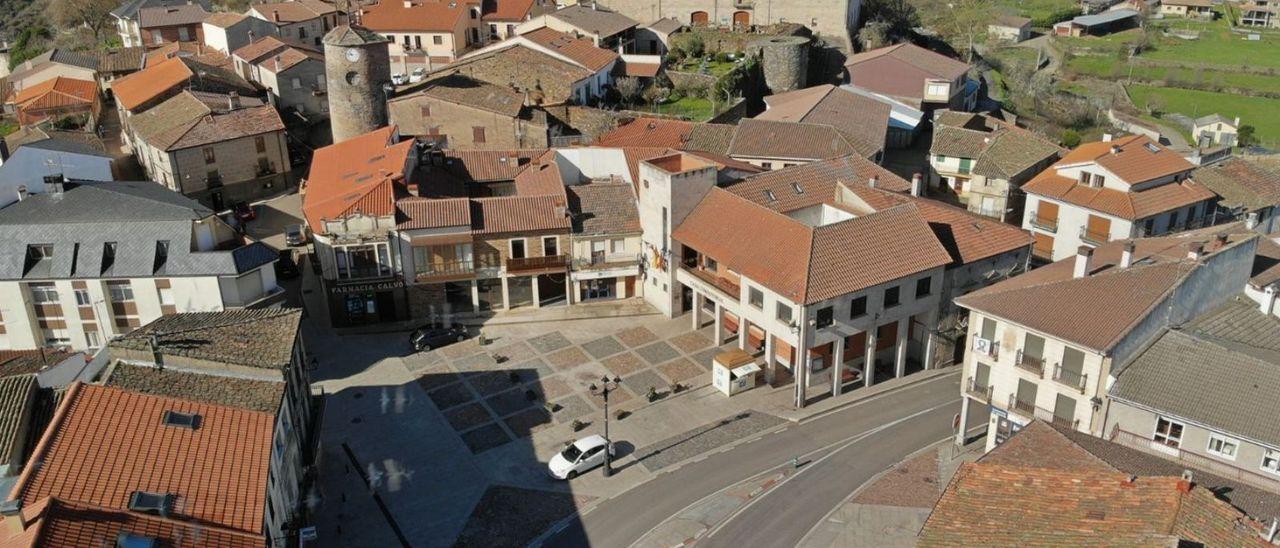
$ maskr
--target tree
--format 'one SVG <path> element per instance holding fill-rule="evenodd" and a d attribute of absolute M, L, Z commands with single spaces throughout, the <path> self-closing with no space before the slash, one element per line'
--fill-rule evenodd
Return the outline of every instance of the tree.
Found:
<path fill-rule="evenodd" d="M 640 96 L 643 91 L 643 87 L 640 80 L 635 77 L 622 76 L 615 81 L 615 86 L 620 95 L 622 101 L 628 105 L 633 105 Z"/>
<path fill-rule="evenodd" d="M 968 61 L 972 60 L 973 48 L 978 36 L 987 32 L 987 24 L 996 16 L 992 0 L 952 0 L 947 4 L 948 8 L 935 23 L 941 33 L 946 36 L 965 38 L 966 44 L 966 50 L 963 57 Z"/>
<path fill-rule="evenodd" d="M 891 31 L 889 23 L 884 21 L 870 21 L 859 31 L 858 38 L 861 45 L 864 50 L 872 50 L 891 45 L 894 43 L 890 35 Z"/>
<path fill-rule="evenodd" d="M 60 26 L 69 27 L 82 26 L 92 31 L 95 41 L 100 40 L 102 31 L 110 24 L 110 13 L 118 4 L 112 0 L 51 0 L 48 10 L 52 21 Z"/>
<path fill-rule="evenodd" d="M 863 38 L 860 32 L 859 39 L 865 43 L 871 39 L 887 45 L 905 41 L 912 37 L 913 29 L 920 25 L 920 18 L 914 6 L 906 0 L 867 0 L 863 5 L 864 21 L 865 19 L 864 32 L 869 25 L 874 29 L 870 31 L 878 36 Z"/>
<path fill-rule="evenodd" d="M 1256 136 L 1256 130 L 1254 126 L 1250 125 L 1242 125 L 1237 132 L 1237 142 L 1239 147 L 1246 147 L 1253 146 L 1258 144 L 1258 140 Z"/>

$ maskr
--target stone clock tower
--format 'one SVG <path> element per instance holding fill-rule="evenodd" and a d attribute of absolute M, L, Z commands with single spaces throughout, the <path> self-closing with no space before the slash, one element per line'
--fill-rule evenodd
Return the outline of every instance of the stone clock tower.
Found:
<path fill-rule="evenodd" d="M 387 87 L 391 86 L 388 40 L 374 32 L 356 25 L 341 25 L 332 30 L 323 37 L 327 85 L 327 96 L 334 144 L 385 126 L 387 122 Z"/>

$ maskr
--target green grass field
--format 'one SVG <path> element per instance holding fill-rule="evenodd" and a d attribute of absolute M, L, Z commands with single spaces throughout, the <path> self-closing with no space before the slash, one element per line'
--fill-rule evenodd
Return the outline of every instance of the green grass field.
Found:
<path fill-rule="evenodd" d="M 1062 13 L 1078 7 L 1079 3 L 1072 0 L 996 0 L 995 5 L 1004 9 L 1000 11 L 1015 13 L 1022 16 L 1030 18 L 1034 21 L 1040 21 L 1046 19 L 1055 14 Z"/>
<path fill-rule="evenodd" d="M 1127 88 L 1137 108 L 1146 108 L 1152 98 L 1158 98 L 1162 111 L 1179 113 L 1194 118 L 1214 113 L 1218 113 L 1228 118 L 1239 116 L 1243 124 L 1255 126 L 1257 138 L 1265 145 L 1272 146 L 1280 145 L 1280 109 L 1276 108 L 1277 100 L 1272 99 L 1172 88 L 1161 88 L 1139 85 L 1132 85 Z"/>
<path fill-rule="evenodd" d="M 1151 59 L 1217 65 L 1242 65 L 1280 68 L 1280 34 L 1272 32 L 1260 33 L 1262 39 L 1257 41 L 1246 41 L 1243 34 L 1231 33 L 1226 17 L 1221 17 L 1215 21 L 1207 22 L 1173 19 L 1165 19 L 1163 26 L 1171 30 L 1192 30 L 1201 32 L 1197 40 L 1186 40 L 1162 36 L 1154 50 L 1143 53 L 1144 57 Z"/>
<path fill-rule="evenodd" d="M 1197 87 L 1192 84 L 1203 84 L 1276 93 L 1280 93 L 1280 76 L 1271 76 L 1260 74 L 1202 69 L 1197 69 L 1144 65 L 1137 61 L 1131 65 L 1112 56 L 1080 56 L 1072 59 L 1068 64 L 1068 69 L 1073 72 L 1087 75 L 1102 79 L 1127 79 L 1131 77 L 1139 81 L 1163 81 L 1174 87 Z"/>
<path fill-rule="evenodd" d="M 715 115 L 714 106 L 709 99 L 698 97 L 681 97 L 673 101 L 659 105 L 653 105 L 642 108 L 654 112 L 669 115 L 684 116 L 695 122 L 706 121 Z"/>

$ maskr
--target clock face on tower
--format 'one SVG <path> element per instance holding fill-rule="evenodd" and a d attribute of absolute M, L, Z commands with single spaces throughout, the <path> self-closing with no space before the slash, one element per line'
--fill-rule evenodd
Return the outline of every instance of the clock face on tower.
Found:
<path fill-rule="evenodd" d="M 360 50 L 353 48 L 348 48 L 345 53 L 346 59 L 351 62 L 358 61 L 360 57 Z"/>

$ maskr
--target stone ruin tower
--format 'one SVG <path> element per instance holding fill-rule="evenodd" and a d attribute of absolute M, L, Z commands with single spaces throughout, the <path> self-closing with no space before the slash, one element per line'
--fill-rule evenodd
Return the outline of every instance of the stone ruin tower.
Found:
<path fill-rule="evenodd" d="M 355 25 L 339 25 L 323 37 L 329 110 L 334 144 L 387 125 L 387 89 L 391 84 L 388 39 L 368 29 Z"/>

